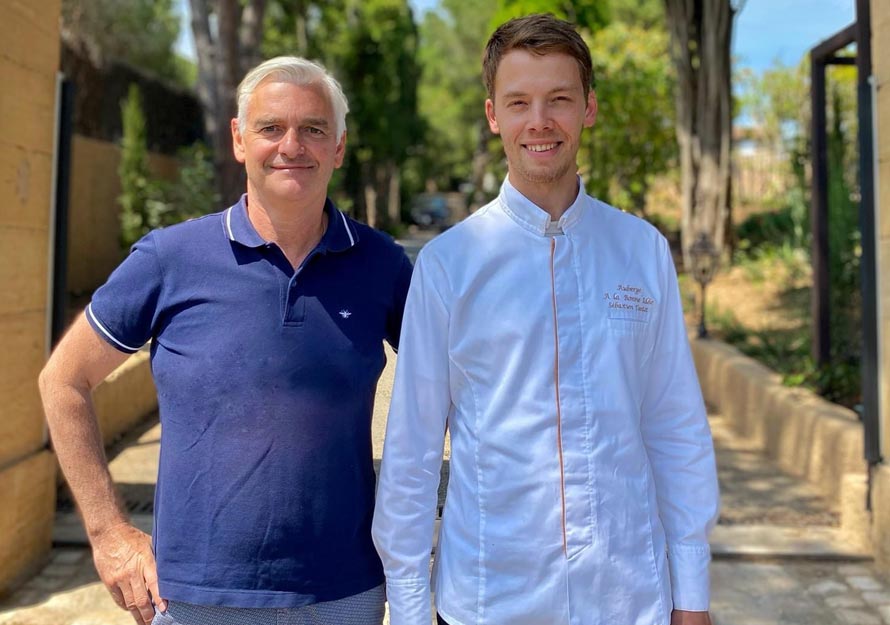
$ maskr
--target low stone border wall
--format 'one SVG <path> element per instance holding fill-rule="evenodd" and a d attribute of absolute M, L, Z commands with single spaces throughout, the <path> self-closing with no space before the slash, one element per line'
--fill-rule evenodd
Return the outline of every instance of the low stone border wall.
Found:
<path fill-rule="evenodd" d="M 871 535 L 876 561 L 884 572 L 890 573 L 890 467 L 885 463 L 878 466 L 874 471 L 872 477 L 872 530 Z"/>
<path fill-rule="evenodd" d="M 102 383 L 93 391 L 93 401 L 99 422 L 104 444 L 107 446 L 157 409 L 157 396 L 150 369 L 149 352 L 140 351 L 129 358 Z"/>
<path fill-rule="evenodd" d="M 779 375 L 730 346 L 717 341 L 697 339 L 692 341 L 692 348 L 705 400 L 729 419 L 737 433 L 751 439 L 788 473 L 806 479 L 817 487 L 824 496 L 841 507 L 842 514 L 853 514 L 855 510 L 846 510 L 846 501 L 865 510 L 865 484 L 867 465 L 864 459 L 864 434 L 862 425 L 853 411 L 829 402 L 806 390 L 784 386 Z M 850 490 L 861 491 L 862 502 L 856 502 L 857 494 Z"/>

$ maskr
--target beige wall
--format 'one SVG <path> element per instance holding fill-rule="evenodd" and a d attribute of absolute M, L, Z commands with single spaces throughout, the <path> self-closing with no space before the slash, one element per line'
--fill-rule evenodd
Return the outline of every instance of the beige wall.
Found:
<path fill-rule="evenodd" d="M 0 39 L 3 43 L 0 66 L 0 101 L 0 219 L 0 285 L 4 286 L 0 303 L 0 423 L 0 535 L 0 593 L 41 563 L 49 549 L 54 505 L 55 464 L 45 448 L 46 439 L 36 381 L 46 353 L 49 230 L 56 85 L 59 51 L 58 19 L 61 0 L 5 0 L 0 25 Z"/>
<path fill-rule="evenodd" d="M 114 144 L 76 135 L 72 138 L 72 165 L 69 203 L 68 291 L 75 295 L 89 294 L 102 284 L 124 255 L 119 242 L 119 207 L 117 199 L 121 192 L 117 170 L 120 160 L 120 148 Z M 150 158 L 150 167 L 154 175 L 170 180 L 175 178 L 178 166 L 175 158 L 152 154 Z"/>

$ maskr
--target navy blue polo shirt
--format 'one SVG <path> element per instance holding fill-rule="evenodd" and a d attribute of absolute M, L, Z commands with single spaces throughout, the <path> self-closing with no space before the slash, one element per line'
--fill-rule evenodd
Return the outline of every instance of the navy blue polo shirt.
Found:
<path fill-rule="evenodd" d="M 412 268 L 402 249 L 385 235 L 348 218 L 327 201 L 328 227 L 319 244 L 296 272 L 278 247 L 263 240 L 249 222 L 244 198 L 228 210 L 148 233 L 95 294 L 85 313 L 96 332 L 120 351 L 133 352 L 151 338 L 151 365 L 158 392 L 162 434 L 153 537 L 163 598 L 198 604 L 240 607 L 295 607 L 352 596 L 385 581 L 370 535 L 375 485 L 370 425 L 377 382 L 385 363 L 383 339 L 397 348 L 404 302 Z"/>

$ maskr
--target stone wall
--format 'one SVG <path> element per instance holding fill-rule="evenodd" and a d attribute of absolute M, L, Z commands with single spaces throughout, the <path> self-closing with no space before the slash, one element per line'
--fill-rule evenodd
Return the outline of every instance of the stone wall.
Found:
<path fill-rule="evenodd" d="M 119 239 L 120 226 L 118 198 L 121 192 L 118 170 L 121 152 L 119 145 L 75 134 L 72 139 L 72 166 L 69 199 L 68 274 L 67 279 L 68 291 L 75 296 L 88 295 L 105 281 L 110 273 L 123 259 L 125 251 L 121 249 Z M 175 158 L 158 154 L 149 154 L 149 165 L 153 174 L 161 179 L 174 180 L 177 174 L 178 164 Z"/>
<path fill-rule="evenodd" d="M 827 498 L 837 504 L 841 504 L 846 476 L 865 476 L 867 468 L 863 455 L 863 427 L 853 411 L 827 401 L 807 390 L 784 386 L 778 374 L 732 347 L 721 342 L 700 339 L 692 342 L 692 349 L 705 401 L 728 419 L 736 433 L 752 442 L 784 470 L 811 483 Z"/>
<path fill-rule="evenodd" d="M 0 279 L 4 293 L 0 301 L 0 419 L 0 533 L 0 594 L 41 564 L 49 550 L 55 501 L 55 461 L 46 447 L 46 435 L 36 380 L 47 353 L 47 333 L 51 202 L 57 74 L 59 59 L 59 21 L 60 0 L 5 0 L 0 25 L 0 84 L 5 85 L 0 92 L 0 198 Z"/>

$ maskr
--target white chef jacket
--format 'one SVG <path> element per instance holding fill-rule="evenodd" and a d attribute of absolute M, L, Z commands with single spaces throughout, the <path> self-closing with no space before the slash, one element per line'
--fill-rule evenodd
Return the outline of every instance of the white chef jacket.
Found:
<path fill-rule="evenodd" d="M 718 513 L 718 492 L 713 446 L 685 329 L 674 266 L 667 242 L 650 224 L 587 196 L 583 190 L 557 223 L 562 234 L 547 235 L 550 216 L 505 181 L 498 198 L 425 246 L 418 257 L 406 304 L 372 533 L 385 567 L 391 625 L 428 625 L 431 621 L 429 564 L 445 431 L 451 430 L 450 477 L 433 572 L 437 611 L 452 625 L 669 625 L 671 609 L 708 610 L 708 535 Z"/>

